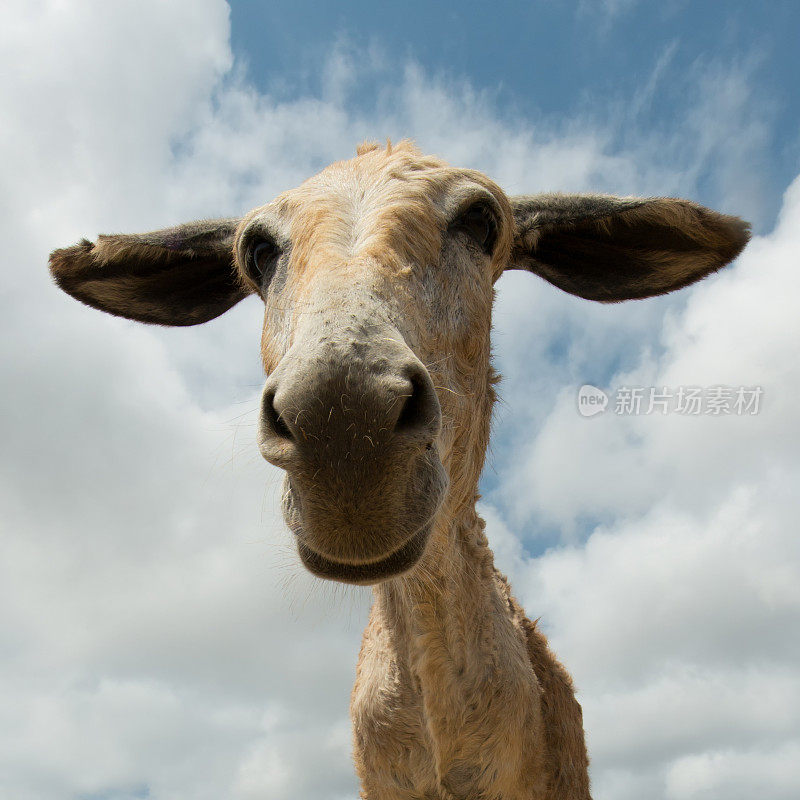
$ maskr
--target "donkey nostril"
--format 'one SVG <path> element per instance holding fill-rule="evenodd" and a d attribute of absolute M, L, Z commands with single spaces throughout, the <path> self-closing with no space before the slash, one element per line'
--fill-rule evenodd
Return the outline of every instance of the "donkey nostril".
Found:
<path fill-rule="evenodd" d="M 423 434 L 427 436 L 433 436 L 437 435 L 440 414 L 438 400 L 429 379 L 425 380 L 428 376 L 415 373 L 409 376 L 409 389 L 406 394 L 400 396 L 404 401 L 394 429 L 397 433 L 414 434 Z"/>
<path fill-rule="evenodd" d="M 416 384 L 412 379 L 408 393 L 399 396 L 402 406 L 396 422 L 395 429 L 398 431 L 415 425 L 415 418 L 417 414 L 418 398 L 419 392 Z"/>
<path fill-rule="evenodd" d="M 264 421 L 273 434 L 289 441 L 294 441 L 294 438 L 289 428 L 275 408 L 274 401 L 274 394 L 270 393 L 264 397 L 263 408 Z"/>

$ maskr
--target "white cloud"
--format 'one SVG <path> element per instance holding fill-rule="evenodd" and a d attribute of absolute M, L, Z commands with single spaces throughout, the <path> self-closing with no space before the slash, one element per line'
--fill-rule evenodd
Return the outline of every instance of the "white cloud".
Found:
<path fill-rule="evenodd" d="M 538 514 L 543 520 L 571 526 L 582 516 L 609 512 L 640 513 L 667 496 L 692 507 L 718 503 L 720 493 L 736 483 L 755 481 L 770 470 L 785 474 L 796 468 L 797 425 L 794 410 L 800 387 L 793 349 L 800 332 L 795 300 L 800 283 L 795 266 L 798 238 L 796 221 L 800 216 L 800 181 L 788 189 L 777 229 L 768 237 L 756 237 L 734 267 L 692 291 L 686 309 L 666 316 L 660 331 L 659 354 L 647 354 L 640 364 L 610 378 L 611 386 L 666 387 L 675 392 L 679 386 L 762 386 L 762 412 L 755 416 L 692 417 L 656 414 L 645 416 L 606 415 L 585 419 L 576 416 L 576 388 L 593 377 L 574 374 L 573 386 L 562 390 L 546 422 L 516 450 L 521 461 L 509 475 L 504 497 L 521 519 Z"/>
<path fill-rule="evenodd" d="M 620 118 L 541 123 L 500 116 L 491 98 L 410 65 L 401 73 L 378 55 L 334 48 L 324 93 L 287 100 L 257 93 L 231 65 L 226 4 L 208 0 L 192 3 L 7 4 L 0 32 L 0 84 L 4 265 L 0 300 L 3 448 L 0 458 L 0 654 L 0 795 L 28 800 L 87 795 L 158 798 L 355 797 L 346 709 L 368 594 L 315 582 L 301 570 L 276 510 L 278 474 L 262 462 L 253 443 L 260 309 L 253 300 L 200 329 L 156 330 L 106 317 L 68 301 L 49 284 L 44 267 L 48 250 L 100 230 L 143 230 L 194 217 L 240 213 L 369 139 L 414 135 L 423 147 L 489 173 L 514 193 L 548 189 L 691 193 L 709 153 L 734 137 L 717 124 L 708 140 L 658 156 L 666 139 L 619 138 Z M 750 764 L 750 775 L 776 775 L 788 794 L 797 776 L 787 766 L 798 703 L 792 669 L 797 580 L 787 488 L 797 484 L 791 395 L 798 396 L 789 344 L 796 335 L 788 266 L 797 247 L 798 188 L 791 189 L 778 231 L 756 242 L 734 271 L 685 297 L 610 308 L 588 305 L 520 273 L 502 278 L 497 316 L 499 365 L 508 375 L 495 469 L 513 491 L 494 493 L 486 510 L 499 561 L 511 571 L 532 615 L 540 614 L 583 691 L 600 795 L 626 797 L 647 786 L 652 797 L 690 798 L 698 786 L 722 794 Z M 759 418 L 682 429 L 674 419 L 629 430 L 616 419 L 581 420 L 558 388 L 623 372 L 640 379 L 765 382 L 765 410 Z M 580 516 L 602 513 L 609 521 L 584 544 L 579 538 L 531 562 L 505 520 L 579 526 Z M 711 106 L 715 85 L 696 96 L 696 113 L 739 120 L 748 103 L 747 76 L 738 72 L 725 102 Z M 721 176 L 764 144 L 756 130 L 714 162 Z M 372 110 L 356 104 L 360 69 L 384 84 Z M 720 180 L 719 202 L 736 211 L 737 191 Z M 666 723 L 656 736 L 645 733 L 657 713 Z"/>
<path fill-rule="evenodd" d="M 795 766 L 800 760 L 800 741 L 794 739 L 774 749 L 764 748 L 741 752 L 728 750 L 706 754 L 689 756 L 677 762 L 667 775 L 667 798 L 707 798 L 711 800 L 746 800 L 764 791 L 764 787 L 769 787 L 770 797 L 779 800 L 797 797 L 798 783 Z"/>

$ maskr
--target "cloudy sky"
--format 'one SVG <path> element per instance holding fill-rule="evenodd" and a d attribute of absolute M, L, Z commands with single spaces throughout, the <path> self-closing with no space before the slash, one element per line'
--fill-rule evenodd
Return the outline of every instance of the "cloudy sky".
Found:
<path fill-rule="evenodd" d="M 0 449 L 0 797 L 18 800 L 257 800 L 355 800 L 347 703 L 370 593 L 311 580 L 300 567 L 277 512 L 279 474 L 260 459 L 254 445 L 260 306 L 255 299 L 196 329 L 156 329 L 105 316 L 69 300 L 48 282 L 47 252 L 98 232 L 147 230 L 195 218 L 240 214 L 353 150 L 364 139 L 408 136 L 454 163 L 484 170 L 512 193 L 557 190 L 686 196 L 753 221 L 756 238 L 732 268 L 679 295 L 605 308 L 571 297 L 525 273 L 501 278 L 495 324 L 496 361 L 505 378 L 481 502 L 498 562 L 575 677 L 584 709 L 597 800 L 787 799 L 800 796 L 800 558 L 796 492 L 800 477 L 798 340 L 800 336 L 800 105 L 796 91 L 800 11 L 794 1 L 769 4 L 623 0 L 441 5 L 307 2 L 226 3 L 216 0 L 39 2 L 7 0 L 0 15 L 0 223 L 2 227 Z M 758 414 L 616 414 L 614 399 L 622 387 L 762 387 Z M 612 398 L 606 413 L 583 418 L 575 400 L 583 383 L 604 388 Z"/>

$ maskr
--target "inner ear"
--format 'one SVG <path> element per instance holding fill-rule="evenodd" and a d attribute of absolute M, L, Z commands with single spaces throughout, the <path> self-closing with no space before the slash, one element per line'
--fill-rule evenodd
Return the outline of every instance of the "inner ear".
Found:
<path fill-rule="evenodd" d="M 498 237 L 498 223 L 495 213 L 489 206 L 487 202 L 481 200 L 471 204 L 467 208 L 460 212 L 450 225 L 451 229 L 464 230 L 487 255 L 491 256 L 494 252 Z"/>
<path fill-rule="evenodd" d="M 85 304 L 112 314 L 143 322 L 173 326 L 201 324 L 220 315 L 244 298 L 250 291 L 240 283 L 233 264 L 233 240 L 239 219 L 223 219 L 197 222 L 144 234 L 100 236 L 95 244 L 83 239 L 78 245 L 54 251 L 50 258 L 51 271 L 59 287 Z"/>
<path fill-rule="evenodd" d="M 673 291 L 696 281 L 727 264 L 739 254 L 749 238 L 749 225 L 737 217 L 723 215 L 688 201 L 669 198 L 642 199 L 579 195 L 542 195 L 513 199 L 516 233 L 511 268 L 521 268 L 534 272 L 565 291 L 589 299 L 609 302 L 653 296 Z"/>

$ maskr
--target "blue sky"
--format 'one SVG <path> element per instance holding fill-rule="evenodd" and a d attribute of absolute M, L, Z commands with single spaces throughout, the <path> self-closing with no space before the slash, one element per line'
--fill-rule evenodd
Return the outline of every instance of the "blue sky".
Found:
<path fill-rule="evenodd" d="M 0 9 L 0 235 L 4 243 L 0 285 L 0 691 L 0 796 L 24 800 L 220 800 L 356 800 L 347 703 L 371 592 L 315 580 L 303 569 L 279 511 L 281 473 L 259 457 L 255 437 L 262 372 L 258 346 L 264 306 L 253 296 L 209 324 L 177 330 L 140 325 L 83 307 L 53 287 L 45 267 L 50 250 L 102 232 L 139 232 L 196 219 L 240 214 L 291 188 L 334 159 L 349 158 L 362 139 L 409 136 L 454 164 L 481 169 L 512 194 L 549 190 L 683 196 L 752 220 L 756 235 L 736 263 L 700 284 L 667 297 L 608 306 L 580 300 L 516 269 L 498 280 L 492 344 L 502 383 L 480 507 L 497 563 L 576 681 L 587 729 L 595 800 L 795 800 L 800 794 L 800 541 L 797 532 L 800 273 L 799 4 L 620 0 L 489 4 L 249 2 L 214 0 L 83 0 L 76 2 L 9 0 Z M 763 386 L 763 408 L 755 417 L 578 415 L 575 393 L 584 382 L 606 387 Z"/>
<path fill-rule="evenodd" d="M 331 47 L 337 42 L 378 50 L 386 63 L 379 80 L 365 80 L 349 100 L 359 107 L 370 108 L 386 85 L 401 80 L 403 64 L 411 58 L 429 72 L 457 81 L 468 80 L 477 92 L 486 91 L 500 115 L 557 122 L 588 112 L 602 121 L 630 105 L 656 72 L 663 75 L 651 100 L 641 108 L 633 123 L 643 129 L 671 130 L 691 99 L 695 85 L 708 70 L 746 71 L 753 87 L 753 113 L 769 125 L 769 140 L 761 157 L 765 196 L 759 227 L 768 228 L 774 223 L 780 193 L 794 176 L 800 159 L 800 94 L 796 91 L 800 69 L 800 6 L 791 0 L 764 3 L 673 0 L 658 3 L 621 0 L 602 2 L 500 2 L 491 6 L 484 2 L 433 3 L 416 0 L 403 3 L 320 3 L 307 0 L 278 0 L 269 4 L 236 0 L 231 5 L 231 43 L 239 63 L 247 66 L 249 76 L 261 89 L 285 95 L 319 93 Z M 700 187 L 703 194 L 713 195 L 708 175 Z"/>
<path fill-rule="evenodd" d="M 763 232 L 773 227 L 783 191 L 796 174 L 800 159 L 800 97 L 796 90 L 796 76 L 800 75 L 800 49 L 795 45 L 800 27 L 800 6 L 792 2 L 770 2 L 769 15 L 759 3 L 680 2 L 651 3 L 623 0 L 604 2 L 502 2 L 490 8 L 483 2 L 378 4 L 366 2 L 320 4 L 302 1 L 269 3 L 232 2 L 231 43 L 238 63 L 253 83 L 277 98 L 324 95 L 330 71 L 330 53 L 338 48 L 352 57 L 356 74 L 346 93 L 347 108 L 380 117 L 390 88 L 401 86 L 409 62 L 451 87 L 465 86 L 482 97 L 495 116 L 518 128 L 530 123 L 568 132 L 577 120 L 607 130 L 606 150 L 624 149 L 629 141 L 653 135 L 690 147 L 682 138 L 681 122 L 692 113 L 707 80 L 719 85 L 712 90 L 724 94 L 726 77 L 734 80 L 733 94 L 745 80 L 750 91 L 740 121 L 759 128 L 757 144 L 723 166 L 728 174 L 738 168 L 752 178 L 739 189 L 748 196 L 731 197 L 719 183 L 721 170 L 712 147 L 694 179 L 678 178 L 674 191 L 716 207 L 727 200 L 750 218 L 756 231 Z M 513 432 L 502 407 L 497 415 L 492 453 L 480 487 L 490 497 L 504 477 L 494 469 L 497 458 L 503 460 Z M 624 352 L 608 352 L 602 361 L 583 365 L 583 374 L 572 377 L 604 385 L 625 363 Z M 541 520 L 530 520 L 520 532 L 531 554 L 550 546 L 559 535 Z M 568 329 L 550 339 L 550 362 L 563 362 L 573 339 Z M 640 190 L 610 176 L 590 187 L 597 191 L 634 193 Z M 419 135 L 411 128 L 394 127 L 390 130 L 365 129 L 364 137 Z M 669 166 L 675 155 L 669 148 L 664 154 L 650 152 Z M 531 187 L 539 190 L 563 190 L 571 187 L 558 184 Z M 580 529 L 589 532 L 598 520 L 592 516 Z M 655 184 L 647 189 L 655 194 L 668 191 Z"/>

